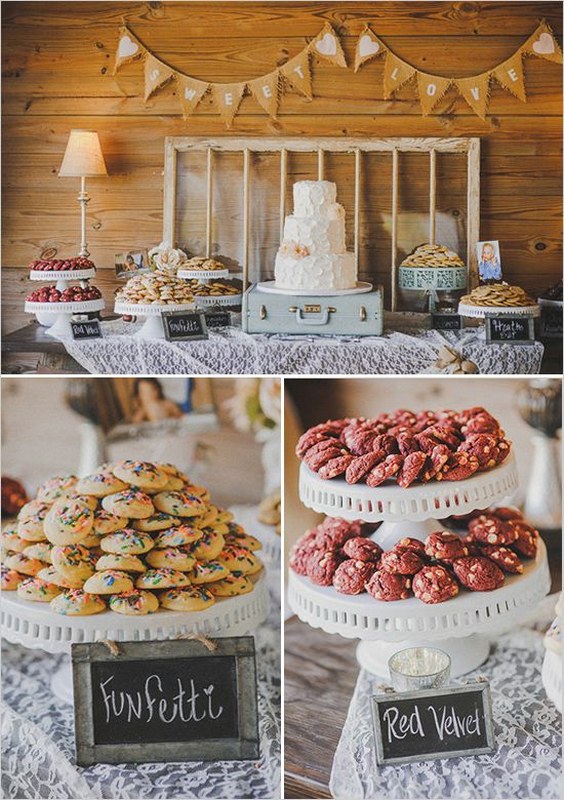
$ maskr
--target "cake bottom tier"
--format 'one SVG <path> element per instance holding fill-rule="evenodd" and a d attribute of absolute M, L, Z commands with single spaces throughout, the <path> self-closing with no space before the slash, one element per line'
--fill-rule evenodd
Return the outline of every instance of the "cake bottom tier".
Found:
<path fill-rule="evenodd" d="M 275 281 L 278 288 L 299 290 L 346 289 L 353 288 L 357 281 L 357 274 L 354 254 L 348 252 L 343 254 L 310 256 L 299 258 L 278 253 L 275 262 Z"/>

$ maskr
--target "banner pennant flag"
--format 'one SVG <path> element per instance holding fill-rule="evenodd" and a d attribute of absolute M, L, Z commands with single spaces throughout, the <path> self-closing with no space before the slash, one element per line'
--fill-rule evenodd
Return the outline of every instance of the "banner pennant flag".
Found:
<path fill-rule="evenodd" d="M 420 103 L 424 115 L 428 115 L 436 105 L 442 98 L 452 82 L 452 79 L 422 73 L 417 71 L 417 83 Z"/>
<path fill-rule="evenodd" d="M 393 94 L 396 91 L 413 77 L 416 72 L 415 68 L 400 59 L 388 50 L 386 56 L 383 80 L 384 98 L 389 99 Z"/>
<path fill-rule="evenodd" d="M 115 75 L 118 69 L 123 65 L 139 58 L 144 52 L 144 48 L 134 35 L 129 31 L 127 27 L 123 26 L 120 30 L 118 45 L 116 52 L 116 57 L 112 75 Z"/>
<path fill-rule="evenodd" d="M 522 52 L 518 51 L 514 56 L 504 62 L 492 71 L 492 74 L 499 84 L 523 102 L 527 101 L 522 61 Z"/>
<path fill-rule="evenodd" d="M 309 100 L 312 100 L 312 82 L 309 52 L 307 49 L 291 59 L 280 68 L 280 74 L 297 90 Z"/>
<path fill-rule="evenodd" d="M 279 98 L 280 78 L 277 70 L 263 77 L 247 82 L 247 86 L 253 96 L 261 106 L 272 118 L 276 118 L 279 102 Z"/>
<path fill-rule="evenodd" d="M 213 100 L 223 121 L 226 123 L 227 127 L 231 127 L 232 122 L 237 112 L 245 91 L 246 83 L 225 84 L 211 84 L 211 92 Z"/>
<path fill-rule="evenodd" d="M 555 38 L 549 25 L 544 20 L 525 43 L 522 49 L 528 54 L 534 55 L 560 64 L 563 64 L 562 52 Z"/>
<path fill-rule="evenodd" d="M 336 65 L 343 67 L 347 67 L 345 56 L 339 38 L 330 24 L 328 22 L 319 35 L 313 39 L 309 46 L 309 50 L 316 55 L 321 57 Z"/>
<path fill-rule="evenodd" d="M 373 32 L 367 25 L 360 35 L 356 45 L 354 71 L 357 72 L 361 65 L 365 63 L 369 60 L 384 53 L 386 49 L 383 43 Z"/>
<path fill-rule="evenodd" d="M 187 76 L 177 75 L 176 78 L 178 86 L 178 96 L 182 109 L 184 119 L 186 119 L 195 109 L 209 88 L 209 83 L 194 79 Z"/>
<path fill-rule="evenodd" d="M 145 89 L 144 100 L 147 101 L 152 94 L 175 76 L 175 72 L 170 68 L 157 59 L 152 54 L 148 54 L 145 61 Z"/>
<path fill-rule="evenodd" d="M 455 80 L 454 83 L 458 91 L 475 113 L 482 119 L 486 119 L 486 115 L 489 96 L 490 73 L 485 73 L 479 76 Z"/>

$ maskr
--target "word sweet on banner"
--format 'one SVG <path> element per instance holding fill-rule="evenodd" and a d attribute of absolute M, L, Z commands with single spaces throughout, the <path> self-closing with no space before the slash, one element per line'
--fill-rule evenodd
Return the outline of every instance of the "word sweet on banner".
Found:
<path fill-rule="evenodd" d="M 463 78 L 449 77 L 434 75 L 419 70 L 393 53 L 381 39 L 367 25 L 357 40 L 354 66 L 355 72 L 366 62 L 380 55 L 385 55 L 383 78 L 384 98 L 389 99 L 403 86 L 414 80 L 423 115 L 428 115 L 452 85 L 481 119 L 486 118 L 491 83 L 492 79 L 523 102 L 527 101 L 523 63 L 523 57 L 536 56 L 562 65 L 562 52 L 548 24 L 543 20 L 536 30 L 514 54 L 493 68 L 475 76 Z"/>
<path fill-rule="evenodd" d="M 197 80 L 173 68 L 155 56 L 141 42 L 126 26 L 121 26 L 113 75 L 126 64 L 139 59 L 144 61 L 144 101 L 148 100 L 152 95 L 171 81 L 175 81 L 181 110 L 185 119 L 194 111 L 205 95 L 209 95 L 223 121 L 230 127 L 246 93 L 252 95 L 270 117 L 276 118 L 281 95 L 289 88 L 295 89 L 309 100 L 313 97 L 311 66 L 312 57 L 323 59 L 344 69 L 347 65 L 339 37 L 328 22 L 321 32 L 299 53 L 282 66 L 263 76 L 247 81 L 232 83 L 216 83 Z"/>

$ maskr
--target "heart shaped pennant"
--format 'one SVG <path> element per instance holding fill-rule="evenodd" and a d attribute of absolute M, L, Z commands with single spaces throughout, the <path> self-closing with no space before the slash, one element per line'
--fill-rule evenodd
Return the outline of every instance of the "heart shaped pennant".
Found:
<path fill-rule="evenodd" d="M 312 52 L 337 65 L 343 67 L 347 67 L 345 56 L 338 37 L 329 22 L 323 30 L 312 42 L 310 46 Z"/>
<path fill-rule="evenodd" d="M 357 42 L 355 58 L 354 72 L 358 71 L 359 67 L 371 58 L 382 54 L 386 50 L 383 44 L 367 25 L 361 34 Z"/>
<path fill-rule="evenodd" d="M 122 28 L 120 33 L 113 72 L 114 75 L 121 66 L 138 58 L 143 52 L 141 45 L 135 39 L 126 28 Z"/>
<path fill-rule="evenodd" d="M 528 53 L 556 63 L 562 64 L 562 52 L 548 24 L 543 21 L 532 35 L 527 41 L 524 48 Z"/>

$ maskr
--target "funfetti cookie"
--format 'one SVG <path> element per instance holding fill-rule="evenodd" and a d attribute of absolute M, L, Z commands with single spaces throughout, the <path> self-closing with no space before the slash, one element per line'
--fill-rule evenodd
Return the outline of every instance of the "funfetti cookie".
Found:
<path fill-rule="evenodd" d="M 7 568 L 3 563 L 0 568 L 1 576 L 1 591 L 16 591 L 19 585 L 25 578 L 25 576 L 12 569 Z"/>
<path fill-rule="evenodd" d="M 53 566 L 59 573 L 73 581 L 85 581 L 94 574 L 96 561 L 89 549 L 77 543 L 76 545 L 54 546 L 51 552 L 51 557 Z"/>
<path fill-rule="evenodd" d="M 232 573 L 220 580 L 207 584 L 206 589 L 215 597 L 232 597 L 252 592 L 254 588 L 254 584 L 246 576 L 240 573 Z"/>
<path fill-rule="evenodd" d="M 53 546 L 47 540 L 42 542 L 37 542 L 32 544 L 26 543 L 26 547 L 22 552 L 27 558 L 36 559 L 44 563 L 48 564 L 52 563 L 52 558 L 51 553 Z"/>
<path fill-rule="evenodd" d="M 17 532 L 17 524 L 11 526 L 7 526 L 2 532 L 1 537 L 1 544 L 3 549 L 7 552 L 22 552 L 30 545 L 29 541 L 21 538 Z"/>
<path fill-rule="evenodd" d="M 4 560 L 4 566 L 9 569 L 14 570 L 26 576 L 35 576 L 43 569 L 44 565 L 42 562 L 36 559 L 26 557 L 23 553 L 11 553 Z"/>
<path fill-rule="evenodd" d="M 128 524 L 128 518 L 110 513 L 103 508 L 100 508 L 94 511 L 94 516 L 93 531 L 96 535 L 101 536 L 107 535 L 119 530 L 126 528 Z"/>
<path fill-rule="evenodd" d="M 157 511 L 150 518 L 134 520 L 132 526 L 134 529 L 146 532 L 156 532 L 182 525 L 181 519 L 161 511 Z"/>
<path fill-rule="evenodd" d="M 175 587 L 181 587 L 190 585 L 190 582 L 185 573 L 168 568 L 157 568 L 148 570 L 145 574 L 138 577 L 135 584 L 136 588 L 157 590 Z"/>
<path fill-rule="evenodd" d="M 79 480 L 76 486 L 76 491 L 83 494 L 101 498 L 109 494 L 113 494 L 128 488 L 128 484 L 117 477 L 111 472 L 106 470 L 93 473 Z"/>
<path fill-rule="evenodd" d="M 212 583 L 212 582 L 224 579 L 228 577 L 230 573 L 226 567 L 218 561 L 210 561 L 208 562 L 196 562 L 193 569 L 189 575 L 191 583 L 195 585 Z"/>
<path fill-rule="evenodd" d="M 74 589 L 65 591 L 52 600 L 50 606 L 54 612 L 70 616 L 80 616 L 100 613 L 106 610 L 106 605 L 102 598 L 95 595 L 86 593 L 79 589 Z"/>
<path fill-rule="evenodd" d="M 121 517 L 125 517 L 135 519 L 146 519 L 153 515 L 155 508 L 151 499 L 148 495 L 140 490 L 132 488 L 113 494 L 105 496 L 102 500 L 102 507 L 111 513 Z"/>
<path fill-rule="evenodd" d="M 49 602 L 60 594 L 63 590 L 59 587 L 53 584 L 44 581 L 38 577 L 30 577 L 20 583 L 17 588 L 17 594 L 20 599 L 38 602 Z"/>
<path fill-rule="evenodd" d="M 153 497 L 154 506 L 159 510 L 177 517 L 196 517 L 201 515 L 205 512 L 206 508 L 205 502 L 195 494 L 186 491 L 176 492 L 160 492 Z"/>
<path fill-rule="evenodd" d="M 37 576 L 46 583 L 50 583 L 65 589 L 81 589 L 85 582 L 82 579 L 74 578 L 69 579 L 60 573 L 51 565 L 45 566 L 38 572 Z"/>
<path fill-rule="evenodd" d="M 190 545 L 190 552 L 200 561 L 215 560 L 225 546 L 225 541 L 223 535 L 212 530 L 208 529 L 203 529 L 203 534 L 201 538 L 197 540 L 194 544 Z"/>
<path fill-rule="evenodd" d="M 244 548 L 226 545 L 215 560 L 231 571 L 239 571 L 245 574 L 253 574 L 257 572 L 262 568 L 262 564 L 258 558 L 250 551 Z"/>
<path fill-rule="evenodd" d="M 150 534 L 139 531 L 129 528 L 124 529 L 105 536 L 100 541 L 100 546 L 103 551 L 107 553 L 116 553 L 138 555 L 149 552 L 154 546 L 154 542 Z"/>
<path fill-rule="evenodd" d="M 78 479 L 75 475 L 68 475 L 66 476 L 56 476 L 44 482 L 37 491 L 37 499 L 43 502 L 52 503 L 59 498 L 67 496 L 75 489 Z"/>
<path fill-rule="evenodd" d="M 159 601 L 155 594 L 149 591 L 133 589 L 127 592 L 111 595 L 109 599 L 109 605 L 111 610 L 125 615 L 142 615 L 154 613 L 159 609 Z"/>
<path fill-rule="evenodd" d="M 111 595 L 131 591 L 135 588 L 132 578 L 125 572 L 112 569 L 97 572 L 84 583 L 84 591 L 93 594 Z"/>
<path fill-rule="evenodd" d="M 67 545 L 80 543 L 91 532 L 93 525 L 93 512 L 80 501 L 63 498 L 55 502 L 46 516 L 44 526 L 45 535 L 52 544 L 59 545 Z"/>
<path fill-rule="evenodd" d="M 190 571 L 196 563 L 195 559 L 188 551 L 172 547 L 166 547 L 168 548 L 156 549 L 146 555 L 145 562 L 155 568 L 169 568 L 181 571 Z"/>
<path fill-rule="evenodd" d="M 147 568 L 138 556 L 134 555 L 117 553 L 107 553 L 99 558 L 96 564 L 96 571 L 113 570 L 120 570 L 126 572 L 130 572 L 141 573 L 145 572 Z"/>
<path fill-rule="evenodd" d="M 215 602 L 215 598 L 207 588 L 191 586 L 184 588 L 170 589 L 162 593 L 160 597 L 160 602 L 163 608 L 178 611 L 199 611 L 211 606 Z"/>
<path fill-rule="evenodd" d="M 180 525 L 180 526 L 161 531 L 155 538 L 154 542 L 155 548 L 176 547 L 190 545 L 203 538 L 203 531 L 197 528 L 186 525 Z"/>
<path fill-rule="evenodd" d="M 20 509 L 18 516 L 17 532 L 19 537 L 29 542 L 45 540 L 46 536 L 44 529 L 44 523 L 52 504 L 36 500 L 32 500 Z"/>
<path fill-rule="evenodd" d="M 113 474 L 119 479 L 130 485 L 137 487 L 146 492 L 157 492 L 162 490 L 166 485 L 170 477 L 167 473 L 156 465 L 149 462 L 141 461 L 125 460 L 116 465 L 113 470 Z"/>

